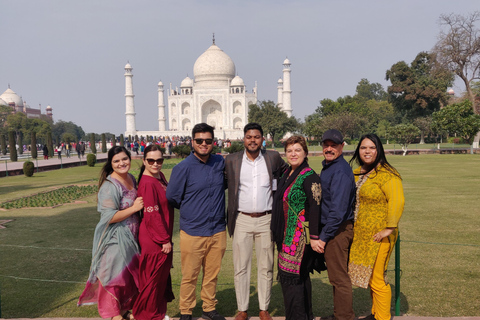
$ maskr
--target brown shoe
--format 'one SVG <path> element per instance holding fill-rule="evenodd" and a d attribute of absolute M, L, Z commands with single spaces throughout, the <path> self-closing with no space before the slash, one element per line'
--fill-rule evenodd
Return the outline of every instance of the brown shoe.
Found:
<path fill-rule="evenodd" d="M 238 313 L 236 315 L 234 320 L 247 320 L 248 318 L 247 312 L 245 311 L 238 311 Z"/>
<path fill-rule="evenodd" d="M 259 314 L 259 316 L 260 320 L 273 320 L 268 311 L 266 310 L 261 310 Z"/>

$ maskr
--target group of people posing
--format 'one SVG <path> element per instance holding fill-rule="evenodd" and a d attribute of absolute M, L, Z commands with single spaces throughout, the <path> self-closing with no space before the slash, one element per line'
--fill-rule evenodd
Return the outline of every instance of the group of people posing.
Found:
<path fill-rule="evenodd" d="M 203 272 L 201 288 L 202 318 L 212 320 L 225 320 L 216 310 L 216 292 L 217 280 L 227 243 L 226 227 L 232 239 L 235 290 L 238 310 L 234 320 L 248 320 L 251 266 L 254 245 L 257 262 L 257 291 L 261 320 L 272 319 L 268 311 L 274 274 L 274 249 L 276 245 L 278 258 L 277 278 L 282 288 L 286 320 L 313 320 L 310 272 L 328 270 L 328 277 L 333 289 L 334 314 L 328 318 L 340 320 L 354 320 L 352 285 L 364 288 L 370 287 L 372 299 L 372 313 L 366 320 L 390 320 L 391 289 L 384 275 L 398 232 L 397 226 L 405 204 L 400 174 L 387 162 L 381 140 L 374 134 L 363 135 L 350 162 L 359 165 L 354 171 L 343 156 L 344 136 L 337 130 L 327 130 L 322 138 L 324 160 L 321 173 L 317 174 L 308 164 L 308 148 L 305 138 L 293 135 L 284 142 L 286 163 L 277 151 L 262 149 L 264 140 L 262 127 L 254 122 L 244 126 L 244 150 L 225 157 L 213 153 L 214 128 L 202 122 L 192 129 L 193 151 L 187 158 L 174 167 L 168 184 L 161 170 L 163 155 L 159 147 L 153 144 L 145 148 L 137 189 L 135 178 L 130 173 L 130 151 L 120 146 L 111 148 L 99 182 L 98 207 L 101 217 L 95 231 L 91 269 L 87 284 L 77 304 L 97 303 L 101 318 L 136 320 L 166 319 L 167 303 L 174 299 L 170 275 L 172 257 L 173 207 L 180 210 L 180 247 L 182 276 L 179 298 L 180 320 L 191 320 L 196 301 L 196 287 L 199 274 Z M 225 220 L 225 188 L 228 188 L 228 206 Z"/>

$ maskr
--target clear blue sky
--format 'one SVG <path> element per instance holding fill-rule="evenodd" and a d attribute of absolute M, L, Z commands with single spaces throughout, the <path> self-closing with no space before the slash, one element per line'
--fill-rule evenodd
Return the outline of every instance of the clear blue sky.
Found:
<path fill-rule="evenodd" d="M 42 106 L 43 112 L 48 104 L 53 108 L 54 120 L 74 121 L 87 132 L 111 132 L 119 134 L 125 131 L 124 67 L 128 60 L 133 67 L 137 130 L 157 130 L 157 83 L 161 80 L 167 89 L 170 83 L 177 87 L 186 75 L 193 77 L 193 63 L 211 44 L 213 31 L 218 46 L 233 59 L 238 75 L 243 78 L 249 91 L 257 80 L 259 100 L 277 100 L 277 80 L 282 74 L 282 62 L 287 56 L 292 64 L 292 104 L 294 116 L 301 119 L 314 112 L 321 99 L 354 94 L 357 83 L 363 78 L 380 83 L 386 88 L 385 71 L 398 61 L 411 62 L 419 52 L 430 50 L 436 42 L 439 31 L 438 18 L 443 13 L 467 14 L 479 9 L 478 1 L 413 0 L 391 1 L 380 0 L 350 1 L 335 0 L 289 1 L 228 1 L 98 0 L 67 1 L 63 0 L 0 0 L 2 16 L 0 20 L 0 95 L 9 85 L 32 107 Z M 464 88 L 457 81 L 456 93 Z"/>

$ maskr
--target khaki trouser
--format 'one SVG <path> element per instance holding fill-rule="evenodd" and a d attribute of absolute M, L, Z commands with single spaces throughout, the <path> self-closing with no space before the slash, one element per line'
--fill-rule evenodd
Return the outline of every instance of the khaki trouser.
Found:
<path fill-rule="evenodd" d="M 234 270 L 234 280 L 238 311 L 247 311 L 249 306 L 250 288 L 251 266 L 253 251 L 253 243 L 255 243 L 255 247 L 257 262 L 257 285 L 259 305 L 260 310 L 268 310 L 271 296 L 271 290 L 273 279 L 274 249 L 270 228 L 271 213 L 260 217 L 251 217 L 245 214 L 239 213 L 235 224 L 235 228 L 232 245 Z"/>
<path fill-rule="evenodd" d="M 191 314 L 196 304 L 196 293 L 195 293 L 198 276 L 203 266 L 203 279 L 201 291 L 201 298 L 203 302 L 202 308 L 205 313 L 214 310 L 217 303 L 216 294 L 217 277 L 221 267 L 221 262 L 226 249 L 226 231 L 219 232 L 209 237 L 195 236 L 191 236 L 180 230 L 181 272 L 182 270 L 182 277 L 180 289 L 180 297 L 179 306 L 181 314 Z"/>

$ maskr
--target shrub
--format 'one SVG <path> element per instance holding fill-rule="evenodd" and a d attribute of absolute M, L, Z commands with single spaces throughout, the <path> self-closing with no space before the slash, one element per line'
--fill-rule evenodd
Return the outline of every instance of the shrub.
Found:
<path fill-rule="evenodd" d="M 120 134 L 120 146 L 125 147 L 125 142 L 124 135 L 122 134 Z"/>
<path fill-rule="evenodd" d="M 94 167 L 96 162 L 96 155 L 92 153 L 88 153 L 90 154 L 87 154 L 87 165 L 91 167 Z"/>
<path fill-rule="evenodd" d="M 178 157 L 185 158 L 191 153 L 191 148 L 187 145 L 179 145 L 172 148 L 172 153 L 176 154 Z"/>
<path fill-rule="evenodd" d="M 94 154 L 98 153 L 97 152 L 95 142 L 95 135 L 96 134 L 92 133 L 90 135 L 90 144 L 91 152 Z"/>
<path fill-rule="evenodd" d="M 243 151 L 244 149 L 244 145 L 242 141 L 233 141 L 232 140 L 231 145 L 232 146 L 224 148 L 225 151 L 231 154 L 236 152 Z"/>
<path fill-rule="evenodd" d="M 29 177 L 33 176 L 34 172 L 34 163 L 30 161 L 25 161 L 23 165 L 23 171 L 25 176 Z"/>
<path fill-rule="evenodd" d="M 460 137 L 449 137 L 447 140 L 448 143 L 459 144 L 467 143 Z"/>

